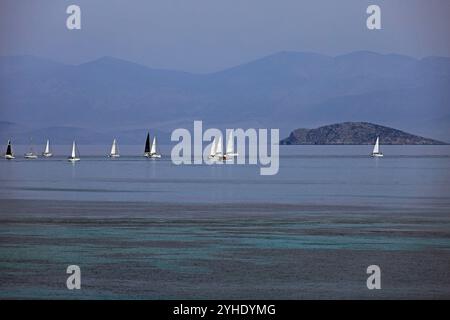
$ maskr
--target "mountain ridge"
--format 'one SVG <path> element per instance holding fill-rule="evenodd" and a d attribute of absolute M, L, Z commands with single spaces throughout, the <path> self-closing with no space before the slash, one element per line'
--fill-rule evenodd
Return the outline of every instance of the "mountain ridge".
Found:
<path fill-rule="evenodd" d="M 0 59 L 0 119 L 37 127 L 62 126 L 75 126 L 98 130 L 129 127 L 148 127 L 167 131 L 190 125 L 195 120 L 203 120 L 206 125 L 234 128 L 236 124 L 280 129 L 281 134 L 288 134 L 289 129 L 297 126 L 312 127 L 332 122 L 353 121 L 370 121 L 445 140 L 450 140 L 450 124 L 449 117 L 450 93 L 447 89 L 450 85 L 450 58 L 443 57 L 437 58 L 431 57 L 420 59 L 394 54 L 383 54 L 361 51 L 333 57 L 315 53 L 284 51 L 220 71 L 207 74 L 199 74 L 152 68 L 117 58 L 105 57 L 79 65 L 49 64 L 44 60 L 27 57 Z M 437 126 L 435 119 L 442 119 Z"/>
<path fill-rule="evenodd" d="M 269 59 L 274 59 L 288 57 L 299 57 L 306 58 L 327 59 L 334 60 L 332 59 L 344 60 L 350 57 L 374 57 L 399 58 L 417 62 L 438 61 L 450 64 L 450 57 L 442 56 L 427 56 L 418 58 L 403 54 L 393 53 L 380 53 L 368 50 L 359 50 L 337 55 L 330 55 L 309 51 L 298 51 L 282 50 L 256 58 L 249 61 L 227 67 L 214 71 L 205 73 L 203 72 L 194 72 L 182 70 L 156 67 L 109 55 L 106 55 L 83 62 L 74 64 L 61 62 L 50 58 L 28 54 L 18 55 L 0 55 L 0 62 L 7 60 L 32 60 L 35 62 L 42 62 L 50 64 L 68 67 L 77 67 L 92 64 L 110 62 L 115 62 L 137 66 L 151 70 L 173 72 L 202 76 L 203 75 L 211 75 L 219 73 L 252 64 Z"/>

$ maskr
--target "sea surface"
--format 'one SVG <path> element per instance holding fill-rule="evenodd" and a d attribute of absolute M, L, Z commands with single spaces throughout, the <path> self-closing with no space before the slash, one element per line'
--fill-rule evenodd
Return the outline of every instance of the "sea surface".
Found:
<path fill-rule="evenodd" d="M 170 160 L 170 146 L 161 146 L 162 159 L 147 159 L 141 156 L 142 146 L 119 146 L 122 156 L 117 159 L 107 159 L 108 146 L 79 146 L 81 161 L 72 165 L 66 159 L 71 146 L 53 146 L 54 158 L 27 160 L 20 156 L 27 151 L 27 146 L 15 146 L 16 159 L 12 161 L 0 160 L 0 298 L 139 299 L 245 299 L 360 298 L 367 299 L 390 298 L 450 298 L 450 146 L 382 146 L 385 158 L 370 158 L 371 146 L 280 146 L 280 170 L 275 176 L 260 176 L 260 166 L 231 164 L 175 165 Z M 82 290 L 66 289 L 66 268 L 74 263 L 82 269 Z M 366 268 L 374 263 L 382 269 L 382 290 L 368 290 Z"/>

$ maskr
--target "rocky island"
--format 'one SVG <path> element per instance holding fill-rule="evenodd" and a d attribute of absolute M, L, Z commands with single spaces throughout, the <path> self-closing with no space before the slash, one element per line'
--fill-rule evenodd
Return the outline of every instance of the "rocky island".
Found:
<path fill-rule="evenodd" d="M 387 145 L 443 145 L 447 143 L 411 134 L 395 129 L 371 123 L 363 122 L 347 122 L 324 126 L 314 129 L 304 129 L 302 128 L 292 131 L 288 137 L 280 141 L 280 145 L 348 145 L 373 144 L 377 137 L 380 137 L 382 144 Z"/>

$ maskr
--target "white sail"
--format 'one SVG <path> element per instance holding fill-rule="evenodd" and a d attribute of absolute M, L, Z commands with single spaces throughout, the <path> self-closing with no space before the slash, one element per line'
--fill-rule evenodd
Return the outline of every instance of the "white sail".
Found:
<path fill-rule="evenodd" d="M 222 136 L 219 136 L 218 142 L 216 146 L 216 150 L 215 154 L 218 155 L 222 155 L 223 151 L 222 138 Z"/>
<path fill-rule="evenodd" d="M 233 131 L 231 130 L 230 129 L 229 134 L 227 140 L 226 154 L 234 154 L 234 146 Z"/>
<path fill-rule="evenodd" d="M 74 140 L 73 143 L 72 149 L 71 158 L 76 158 L 76 145 Z"/>
<path fill-rule="evenodd" d="M 156 154 L 156 137 L 155 135 L 151 146 L 150 154 Z"/>
<path fill-rule="evenodd" d="M 68 159 L 68 161 L 72 162 L 73 163 L 79 161 L 80 161 L 80 159 L 78 155 L 77 157 L 77 152 L 76 143 L 74 140 L 73 142 L 71 155 Z"/>
<path fill-rule="evenodd" d="M 52 154 L 50 148 L 49 140 L 47 138 L 45 149 L 43 153 L 42 154 L 43 156 L 47 158 L 52 156 Z"/>
<path fill-rule="evenodd" d="M 50 152 L 49 140 L 47 139 L 45 150 L 44 152 L 45 154 L 49 154 Z"/>
<path fill-rule="evenodd" d="M 118 151 L 116 139 L 114 139 L 112 145 L 110 155 L 117 155 L 118 153 Z"/>
<path fill-rule="evenodd" d="M 210 156 L 210 157 L 214 157 L 216 153 L 216 139 L 215 137 L 211 145 Z"/>
<path fill-rule="evenodd" d="M 379 152 L 379 137 L 377 137 L 375 145 L 374 144 L 373 154 L 378 154 Z"/>

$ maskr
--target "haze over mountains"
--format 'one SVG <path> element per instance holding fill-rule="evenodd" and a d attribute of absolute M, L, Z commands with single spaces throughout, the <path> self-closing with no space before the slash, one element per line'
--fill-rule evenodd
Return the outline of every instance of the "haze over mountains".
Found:
<path fill-rule="evenodd" d="M 205 127 L 215 126 L 220 128 L 255 127 L 281 128 L 281 137 L 298 127 L 315 127 L 332 123 L 350 121 L 362 121 L 373 122 L 444 141 L 450 142 L 450 58 L 431 57 L 420 60 L 400 55 L 383 55 L 370 52 L 356 52 L 336 57 L 331 57 L 314 53 L 280 52 L 236 67 L 209 74 L 200 74 L 154 69 L 118 59 L 107 57 L 76 66 L 62 64 L 30 56 L 0 57 L 0 138 L 5 139 L 14 135 L 20 140 L 32 135 L 37 139 L 56 134 L 62 142 L 70 141 L 74 135 L 82 135 L 89 141 L 110 141 L 113 135 L 124 134 L 126 143 L 140 143 L 146 129 L 159 132 L 161 141 L 168 141 L 172 129 L 179 127 L 191 128 L 193 120 L 203 120 Z"/>

